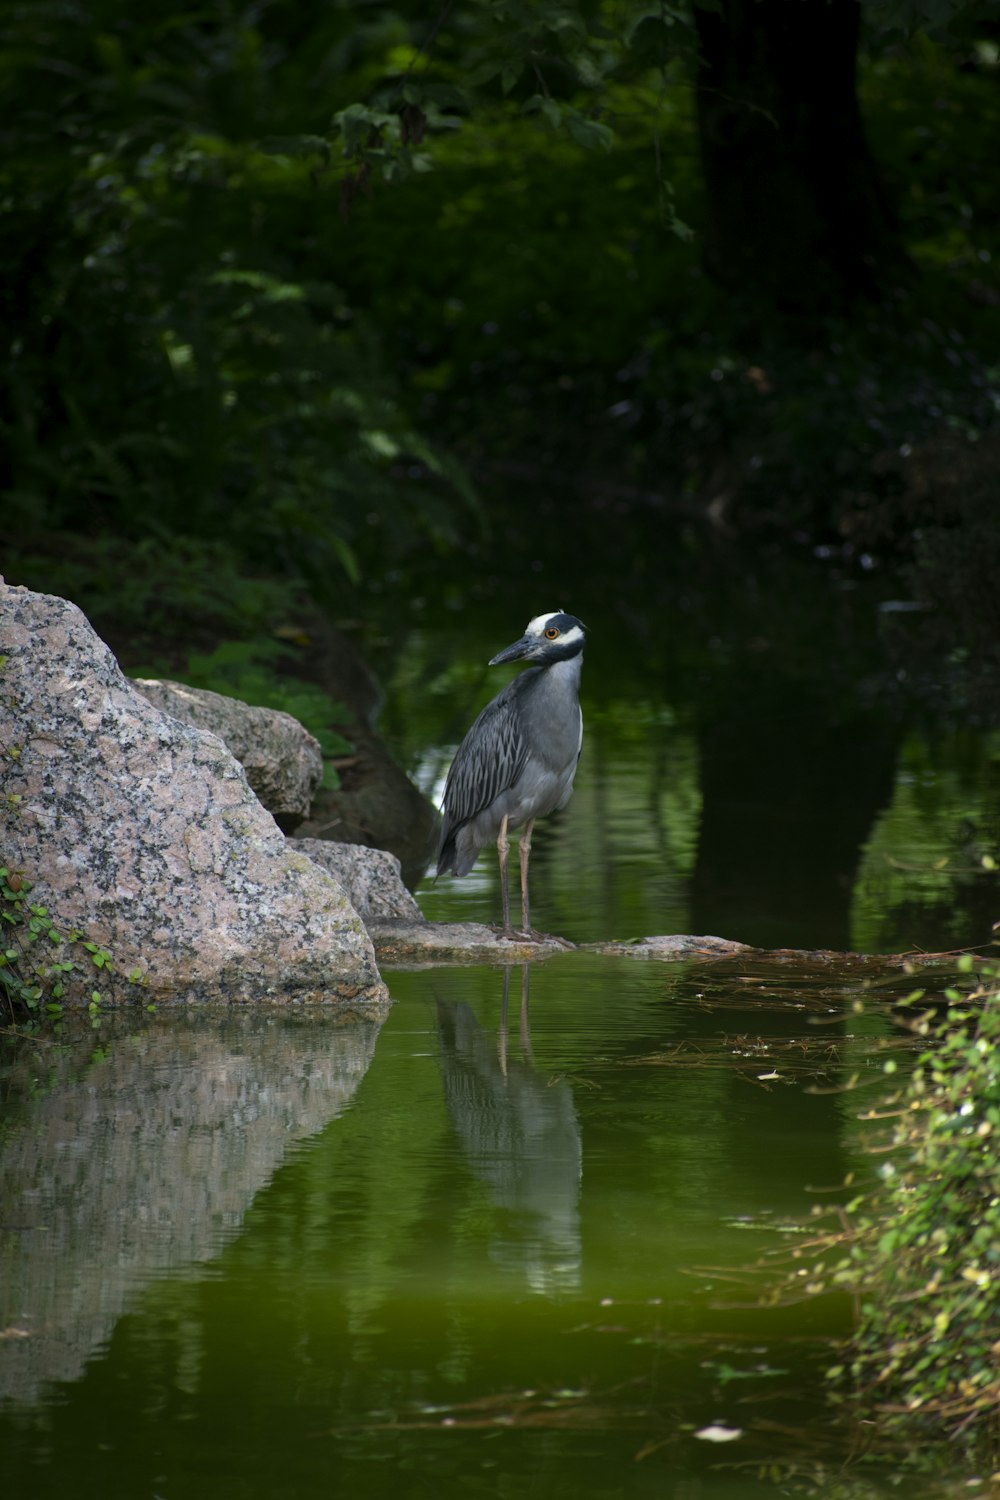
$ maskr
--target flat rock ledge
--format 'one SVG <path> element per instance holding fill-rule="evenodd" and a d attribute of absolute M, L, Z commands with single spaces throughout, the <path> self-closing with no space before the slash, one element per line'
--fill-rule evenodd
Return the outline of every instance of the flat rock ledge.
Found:
<path fill-rule="evenodd" d="M 408 967 L 456 964 L 517 963 L 546 958 L 558 953 L 571 952 L 675 961 L 694 958 L 720 958 L 759 953 L 744 944 L 710 936 L 673 935 L 643 938 L 634 942 L 611 942 L 576 945 L 550 934 L 537 941 L 505 937 L 497 928 L 477 923 L 445 923 L 365 917 L 380 964 Z"/>
<path fill-rule="evenodd" d="M 955 953 L 918 952 L 887 954 L 871 954 L 855 951 L 816 949 L 765 949 L 713 936 L 661 935 L 626 941 L 611 941 L 581 945 L 584 950 L 604 955 L 665 962 L 690 959 L 721 960 L 732 958 L 756 965 L 824 971 L 834 969 L 844 974 L 894 971 L 904 973 L 929 968 L 954 968 Z"/>
<path fill-rule="evenodd" d="M 375 920 L 367 923 L 379 964 L 401 967 L 420 967 L 442 965 L 519 963 L 547 957 L 558 952 L 575 951 L 574 946 L 556 938 L 539 941 L 505 937 L 497 930 L 484 924 L 396 920 Z"/>
<path fill-rule="evenodd" d="M 604 955 L 668 961 L 692 958 L 715 958 L 754 954 L 761 952 L 740 942 L 707 935 L 700 936 L 680 934 L 644 937 L 633 941 L 614 941 L 585 944 L 586 950 Z"/>
<path fill-rule="evenodd" d="M 540 941 L 505 937 L 495 928 L 479 923 L 444 923 L 366 918 L 379 963 L 388 967 L 407 968 L 460 965 L 523 963 L 569 952 L 656 962 L 712 962 L 733 959 L 758 968 L 783 967 L 814 972 L 867 973 L 893 971 L 905 973 L 924 968 L 954 967 L 954 954 L 938 953 L 867 954 L 847 951 L 761 948 L 710 935 L 675 934 L 650 936 L 630 941 L 607 941 L 575 945 L 552 935 Z"/>

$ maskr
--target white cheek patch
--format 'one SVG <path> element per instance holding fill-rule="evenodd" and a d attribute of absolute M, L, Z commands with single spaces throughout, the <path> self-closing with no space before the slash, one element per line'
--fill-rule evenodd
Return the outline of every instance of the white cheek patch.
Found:
<path fill-rule="evenodd" d="M 579 626 L 574 625 L 572 628 L 561 635 L 560 640 L 561 644 L 576 644 L 584 639 L 583 632 Z"/>

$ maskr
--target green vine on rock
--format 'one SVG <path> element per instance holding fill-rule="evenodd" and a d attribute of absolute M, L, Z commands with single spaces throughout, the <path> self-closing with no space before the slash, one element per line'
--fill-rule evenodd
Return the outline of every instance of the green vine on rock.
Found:
<path fill-rule="evenodd" d="M 0 997 L 12 1023 L 55 1021 L 62 1017 L 69 975 L 87 975 L 93 970 L 107 974 L 113 971 L 112 953 L 74 928 L 63 932 L 54 926 L 47 908 L 30 900 L 31 884 L 23 872 L 0 865 Z M 94 987 L 87 997 L 87 1010 L 93 1028 L 101 1026 L 101 1008 L 105 1000 L 100 990 Z M 128 976 L 136 983 L 142 983 L 138 969 Z"/>

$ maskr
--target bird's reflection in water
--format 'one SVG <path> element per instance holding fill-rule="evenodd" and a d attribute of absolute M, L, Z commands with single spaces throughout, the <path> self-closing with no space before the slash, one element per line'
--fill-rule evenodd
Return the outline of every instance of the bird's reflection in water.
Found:
<path fill-rule="evenodd" d="M 497 1211 L 489 1256 L 503 1268 L 521 1273 L 534 1291 L 550 1294 L 574 1289 L 579 1285 L 581 1260 L 579 1206 L 582 1152 L 579 1126 L 569 1082 L 535 1072 L 529 1030 L 529 964 L 521 965 L 521 1000 L 519 1020 L 519 1056 L 509 1056 L 507 1030 L 512 967 L 504 968 L 501 1021 L 497 1041 L 480 1026 L 469 1004 L 437 1002 L 445 1096 L 448 1113 L 472 1172 L 488 1187 Z"/>

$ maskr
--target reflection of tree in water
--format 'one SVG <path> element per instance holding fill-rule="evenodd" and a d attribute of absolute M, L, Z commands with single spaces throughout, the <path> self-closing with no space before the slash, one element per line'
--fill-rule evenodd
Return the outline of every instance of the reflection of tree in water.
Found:
<path fill-rule="evenodd" d="M 437 1002 L 446 1107 L 470 1168 L 487 1187 L 499 1213 L 489 1255 L 501 1266 L 522 1272 L 531 1288 L 540 1292 L 568 1290 L 578 1286 L 581 1260 L 579 1210 L 582 1141 L 571 1090 L 566 1080 L 552 1080 L 534 1070 L 528 1022 L 529 965 L 523 965 L 519 1032 L 521 1059 L 508 1057 L 507 1020 L 511 968 L 504 969 L 502 1017 L 497 1041 L 482 1030 L 469 1004 Z"/>
<path fill-rule="evenodd" d="M 891 796 L 898 730 L 872 713 L 845 710 L 837 720 L 823 697 L 790 687 L 768 699 L 735 689 L 720 713 L 706 713 L 699 731 L 702 812 L 697 858 L 691 884 L 691 931 L 721 934 L 763 947 L 850 948 L 850 903 L 862 849 L 877 818 Z"/>
<path fill-rule="evenodd" d="M 921 730 L 908 733 L 900 749 L 891 799 L 876 820 L 864 848 L 851 906 L 853 947 L 866 951 L 894 951 L 914 947 L 945 949 L 990 940 L 994 923 L 1000 915 L 1000 879 L 993 865 L 1000 837 L 1000 737 L 959 731 L 945 734 Z"/>

